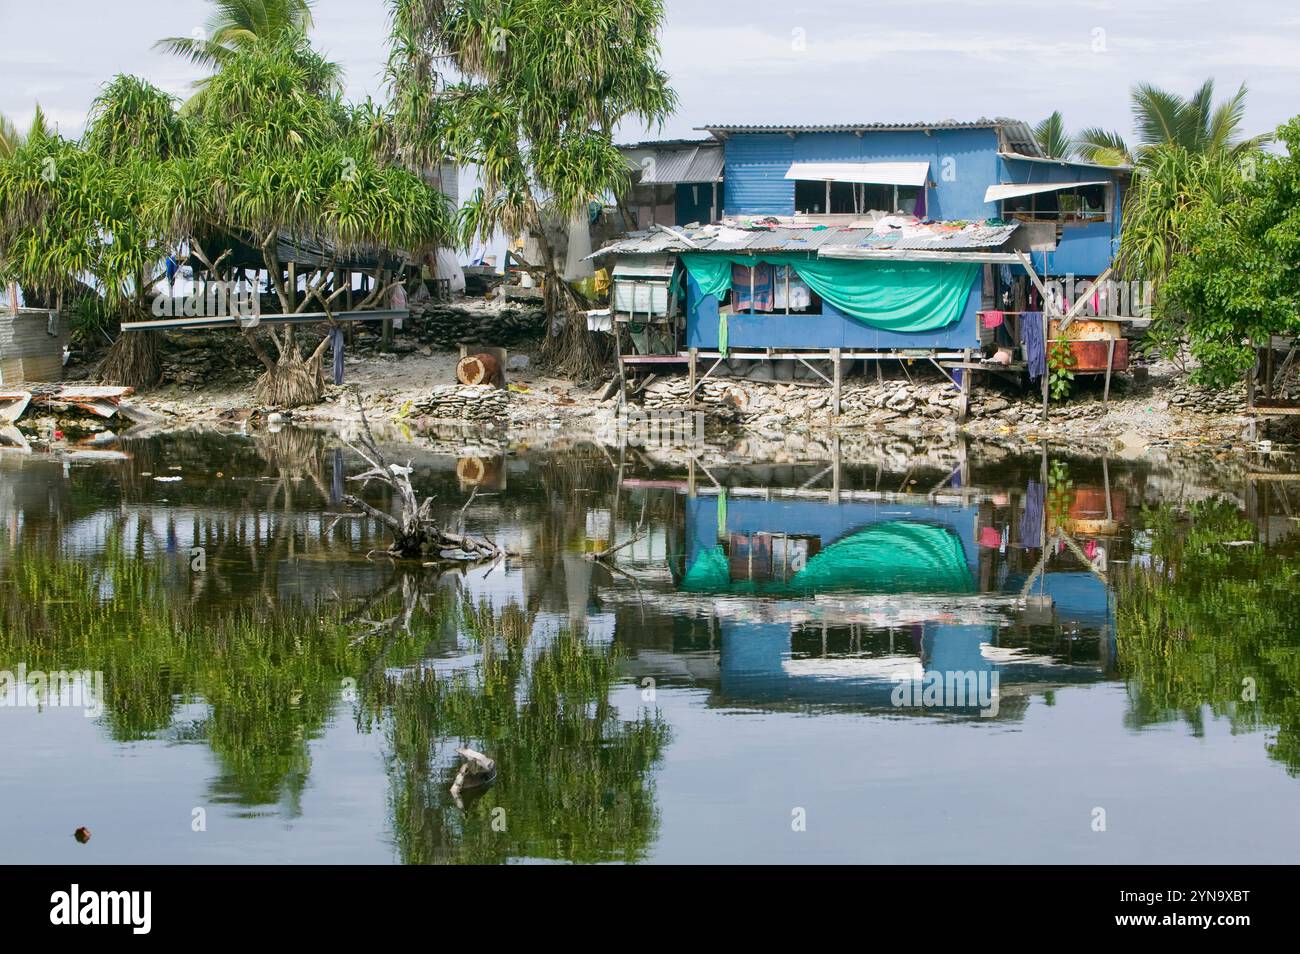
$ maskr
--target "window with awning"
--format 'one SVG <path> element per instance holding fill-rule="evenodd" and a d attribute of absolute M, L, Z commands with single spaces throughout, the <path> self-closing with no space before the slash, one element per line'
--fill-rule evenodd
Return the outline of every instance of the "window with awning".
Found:
<path fill-rule="evenodd" d="M 830 162 L 826 163 L 796 162 L 791 165 L 785 175 L 785 179 L 806 180 L 898 186 L 924 186 L 928 180 L 929 162 L 880 162 L 876 163 Z"/>
<path fill-rule="evenodd" d="M 861 214 L 872 210 L 923 215 L 925 206 L 923 196 L 929 173 L 929 164 L 925 162 L 892 162 L 870 163 L 846 162 L 795 162 L 786 171 L 785 179 L 795 181 L 795 210 L 807 214 Z"/>
<path fill-rule="evenodd" d="M 992 185 L 985 192 L 985 202 L 1002 202 L 1002 214 L 1006 217 L 1026 220 L 1083 221 L 1107 221 L 1111 214 L 1112 203 L 1109 179 L 1079 182 L 1051 182 Z"/>

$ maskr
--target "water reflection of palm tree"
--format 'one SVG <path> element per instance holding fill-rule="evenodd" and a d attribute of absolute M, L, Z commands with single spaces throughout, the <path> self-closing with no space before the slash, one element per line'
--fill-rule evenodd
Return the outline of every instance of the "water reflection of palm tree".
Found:
<path fill-rule="evenodd" d="M 1129 688 L 1130 706 L 1127 721 L 1134 729 L 1182 718 L 1198 736 L 1203 732 L 1206 707 L 1213 716 L 1228 720 L 1235 731 L 1275 730 L 1266 747 L 1270 757 L 1282 763 L 1292 776 L 1300 776 L 1300 707 L 1296 702 L 1300 676 L 1300 632 L 1293 610 L 1296 577 L 1300 572 L 1300 556 L 1294 539 L 1275 547 L 1225 545 L 1255 539 L 1255 528 L 1230 501 L 1209 501 L 1193 504 L 1184 514 L 1166 506 L 1150 514 L 1151 552 L 1148 566 L 1131 568 L 1120 582 L 1118 625 L 1119 659 Z"/>
<path fill-rule="evenodd" d="M 573 861 L 638 860 L 646 855 L 659 821 L 649 774 L 667 740 L 667 728 L 656 713 L 625 720 L 609 701 L 617 670 L 613 652 L 566 633 L 541 647 L 530 646 L 534 614 L 513 603 L 497 614 L 486 603 L 462 606 L 463 632 L 482 649 L 481 661 L 471 670 L 450 675 L 425 669 L 389 679 L 385 703 L 390 710 L 389 733 L 392 758 L 390 772 L 392 821 L 402 859 L 409 863 L 502 862 L 521 855 Z M 500 768 L 498 781 L 459 808 L 449 790 L 454 772 L 454 749 L 462 743 L 489 753 Z"/>

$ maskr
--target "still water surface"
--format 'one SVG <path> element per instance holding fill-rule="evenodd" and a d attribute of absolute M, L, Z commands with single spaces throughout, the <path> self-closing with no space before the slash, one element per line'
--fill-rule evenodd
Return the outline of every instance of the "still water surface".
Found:
<path fill-rule="evenodd" d="M 373 524 L 344 515 L 338 500 L 356 460 L 327 434 L 292 430 L 257 436 L 174 435 L 124 443 L 122 459 L 64 461 L 0 455 L 0 859 L 12 862 L 875 862 L 1292 862 L 1300 834 L 1300 626 L 1294 613 L 1300 557 L 1288 481 L 1215 478 L 1156 462 L 969 451 L 946 460 L 887 448 L 864 462 L 694 467 L 653 463 L 638 451 L 590 447 L 463 459 L 427 453 L 415 460 L 418 487 L 436 495 L 442 518 L 517 547 L 519 559 L 469 570 L 397 565 L 369 551 L 387 544 Z M 495 785 L 455 800 L 449 792 L 461 744 L 487 752 L 501 767 Z M 637 537 L 607 568 L 583 555 Z M 31 675 L 90 673 L 42 693 Z"/>

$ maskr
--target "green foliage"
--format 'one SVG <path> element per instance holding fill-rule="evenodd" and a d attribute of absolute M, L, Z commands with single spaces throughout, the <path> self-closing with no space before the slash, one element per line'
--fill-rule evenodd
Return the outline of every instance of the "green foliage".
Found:
<path fill-rule="evenodd" d="M 1144 515 L 1152 535 L 1151 565 L 1137 570 L 1120 584 L 1117 621 L 1118 659 L 1129 686 L 1131 723 L 1139 727 L 1180 717 L 1199 732 L 1205 706 L 1217 718 L 1227 719 L 1235 731 L 1275 730 L 1267 746 L 1269 755 L 1283 764 L 1291 775 L 1300 777 L 1300 628 L 1293 610 L 1294 595 L 1300 582 L 1300 556 L 1294 550 L 1225 544 L 1254 539 L 1254 528 L 1229 501 L 1198 502 L 1185 513 L 1166 507 Z"/>
<path fill-rule="evenodd" d="M 1065 128 L 1063 117 L 1060 111 L 1055 111 L 1036 125 L 1033 130 L 1035 137 L 1046 158 L 1068 159 L 1075 148 L 1073 142 Z"/>
<path fill-rule="evenodd" d="M 161 232 L 142 218 L 139 212 L 164 160 L 185 148 L 185 138 L 168 95 L 135 77 L 120 76 L 105 86 L 92 108 L 84 140 L 72 142 L 47 129 L 40 114 L 25 139 L 12 154 L 0 162 L 0 273 L 23 284 L 46 289 L 71 289 L 87 278 L 92 281 L 109 308 L 122 315 L 133 310 L 157 279 L 166 250 Z"/>
<path fill-rule="evenodd" d="M 1075 156 L 1081 160 L 1102 165 L 1132 165 L 1133 157 L 1122 135 L 1096 126 L 1087 127 L 1076 134 L 1073 149 Z"/>
<path fill-rule="evenodd" d="M 668 730 L 656 712 L 624 720 L 608 700 L 617 675 L 616 658 L 608 651 L 565 633 L 531 655 L 525 651 L 527 634 L 509 630 L 496 649 L 484 645 L 484 660 L 471 671 L 448 675 L 426 669 L 389 679 L 384 703 L 393 711 L 389 724 L 391 807 L 397 842 L 405 863 L 502 863 L 522 855 L 577 862 L 638 861 L 653 841 L 658 819 L 649 775 L 668 741 Z M 462 811 L 448 792 L 455 769 L 454 742 L 488 751 L 501 767 L 498 781 L 478 797 L 470 796 Z M 503 809 L 506 828 L 493 827 Z"/>
<path fill-rule="evenodd" d="M 1074 370 L 1078 363 L 1067 339 L 1055 338 L 1049 343 L 1048 354 L 1049 378 L 1048 382 L 1049 394 L 1053 399 L 1060 400 L 1068 397 L 1073 385 L 1075 375 Z"/>
<path fill-rule="evenodd" d="M 311 10 L 312 0 L 211 0 L 214 9 L 201 36 L 163 38 L 155 44 L 155 48 L 181 57 L 195 64 L 219 71 L 239 52 L 264 41 L 274 41 L 286 37 L 305 37 L 314 24 Z M 321 62 L 329 74 L 329 85 L 337 85 L 341 75 L 337 65 Z M 206 79 L 195 84 L 201 89 L 196 101 L 202 101 Z"/>
<path fill-rule="evenodd" d="M 1195 375 L 1203 384 L 1225 386 L 1240 380 L 1256 361 L 1250 341 L 1265 341 L 1269 335 L 1293 335 L 1300 331 L 1300 116 L 1278 129 L 1278 137 L 1288 146 L 1286 155 L 1248 154 L 1230 170 L 1237 182 L 1233 196 L 1211 196 L 1192 209 L 1187 218 L 1184 249 L 1169 271 L 1162 297 L 1166 311 L 1185 315 L 1186 326 L 1199 367 Z"/>
<path fill-rule="evenodd" d="M 208 84 L 190 120 L 194 147 L 190 154 L 166 165 L 147 203 L 150 218 L 178 239 L 216 231 L 251 236 L 259 247 L 282 230 L 328 243 L 341 251 L 376 245 L 417 250 L 444 242 L 450 227 L 442 197 L 412 173 L 387 162 L 372 149 L 374 114 L 369 106 L 350 107 L 331 89 L 329 64 L 296 35 L 235 50 Z"/>
<path fill-rule="evenodd" d="M 623 189 L 628 168 L 612 142 L 612 130 L 622 119 L 634 117 L 647 124 L 662 123 L 677 101 L 658 65 L 658 30 L 664 13 L 659 0 L 460 0 L 393 0 L 388 74 L 402 151 L 411 161 L 429 162 L 448 157 L 479 164 L 483 186 L 461 215 L 462 241 L 496 232 L 540 231 L 542 204 L 562 221 L 594 199 Z M 444 58 L 461 79 L 443 88 L 435 66 Z"/>

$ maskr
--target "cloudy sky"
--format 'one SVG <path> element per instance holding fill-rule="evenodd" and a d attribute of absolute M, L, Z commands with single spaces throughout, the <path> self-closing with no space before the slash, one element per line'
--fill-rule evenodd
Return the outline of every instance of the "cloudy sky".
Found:
<path fill-rule="evenodd" d="M 1134 82 L 1149 81 L 1187 94 L 1209 75 L 1224 95 L 1245 81 L 1249 89 L 1247 131 L 1266 131 L 1300 111 L 1300 5 L 1291 0 L 908 0 L 668 0 L 662 52 L 682 104 L 662 134 L 687 137 L 699 124 L 917 121 L 1005 116 L 1034 121 L 1059 108 L 1071 129 L 1098 124 L 1130 134 L 1127 91 Z M 0 0 L 0 112 L 25 126 L 37 101 L 66 134 L 77 134 L 99 85 L 118 71 L 135 73 L 180 96 L 197 74 L 184 63 L 151 50 L 155 38 L 201 30 L 208 12 L 204 0 Z M 350 96 L 380 95 L 387 8 L 382 0 L 317 0 L 314 42 L 347 70 Z M 626 128 L 621 139 L 641 138 L 645 130 Z"/>

